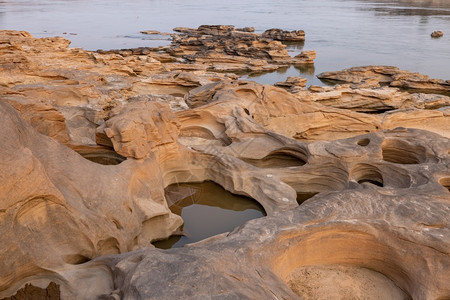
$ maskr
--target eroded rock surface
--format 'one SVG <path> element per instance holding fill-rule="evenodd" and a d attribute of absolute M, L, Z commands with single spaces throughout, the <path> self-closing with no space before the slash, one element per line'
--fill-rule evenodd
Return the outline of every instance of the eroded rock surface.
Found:
<path fill-rule="evenodd" d="M 450 92 L 450 80 L 434 79 L 430 79 L 427 75 L 401 70 L 399 68 L 391 66 L 365 66 L 363 67 L 355 67 L 341 71 L 325 72 L 317 75 L 318 78 L 356 84 L 364 83 L 368 80 L 382 84 L 386 84 L 393 87 L 397 87 L 409 89 L 423 90 L 437 92 Z"/>
<path fill-rule="evenodd" d="M 293 58 L 291 58 L 286 50 L 286 46 L 278 41 L 304 41 L 304 31 L 295 31 L 289 32 L 277 29 L 266 30 L 262 35 L 244 29 L 237 29 L 233 26 L 215 25 L 201 25 L 198 29 L 182 28 L 173 29 L 181 33 L 172 35 L 173 39 L 172 46 L 167 50 L 170 54 L 182 57 L 187 60 L 194 63 L 206 65 L 208 69 L 216 71 L 267 71 L 276 69 L 291 64 L 313 64 L 315 57 L 315 51 L 305 51 Z"/>
<path fill-rule="evenodd" d="M 409 93 L 396 87 L 448 92 L 448 81 L 429 79 L 424 75 L 402 71 L 394 67 L 362 67 L 328 73 L 325 77 L 350 83 L 331 87 L 305 87 L 302 78 L 291 78 L 275 87 L 237 79 L 237 75 L 213 71 L 262 70 L 313 59 L 314 53 L 302 53 L 303 58 L 289 58 L 280 40 L 302 38 L 302 32 L 269 31 L 260 36 L 251 28 L 236 29 L 232 26 L 202 26 L 197 29 L 177 28 L 173 45 L 163 49 L 144 48 L 93 52 L 69 48 L 69 42 L 62 38 L 36 39 L 26 32 L 0 31 L 0 128 L 0 241 L 3 250 L 0 261 L 0 298 L 38 293 L 50 296 L 60 292 L 63 299 L 198 299 L 202 298 L 237 299 L 316 299 L 326 295 L 359 299 L 445 299 L 450 297 L 449 277 L 450 263 L 450 139 L 449 97 L 442 94 Z M 251 221 L 233 231 L 178 249 L 158 250 L 151 243 L 179 232 L 182 219 L 169 211 L 164 189 L 173 183 L 215 181 L 230 192 L 252 198 L 263 206 L 267 217 Z"/>

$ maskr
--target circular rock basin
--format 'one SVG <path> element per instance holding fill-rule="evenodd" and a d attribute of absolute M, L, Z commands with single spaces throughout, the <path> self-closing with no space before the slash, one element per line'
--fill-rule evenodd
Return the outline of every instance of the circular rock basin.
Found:
<path fill-rule="evenodd" d="M 182 229 L 183 235 L 175 235 L 166 240 L 159 241 L 152 243 L 159 248 L 166 249 L 176 247 L 180 247 L 186 244 L 196 242 L 218 234 L 231 231 L 238 226 L 252 219 L 258 218 L 266 215 L 262 206 L 256 201 L 250 198 L 233 194 L 227 191 L 217 184 L 213 182 L 204 182 L 202 183 L 188 183 L 171 185 L 166 188 L 166 197 L 169 206 L 172 212 L 179 215 L 183 218 L 184 222 Z"/>

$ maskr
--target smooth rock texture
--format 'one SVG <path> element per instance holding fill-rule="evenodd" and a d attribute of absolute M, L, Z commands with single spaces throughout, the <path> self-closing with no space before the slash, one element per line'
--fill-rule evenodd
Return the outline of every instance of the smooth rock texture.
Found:
<path fill-rule="evenodd" d="M 155 49 L 143 48 L 93 52 L 69 48 L 69 42 L 62 38 L 35 39 L 28 32 L 0 31 L 0 177 L 2 181 L 0 188 L 0 297 L 31 297 L 38 295 L 68 299 L 318 299 L 325 297 L 365 299 L 446 299 L 450 297 L 450 120 L 448 82 L 392 67 L 372 66 L 327 73 L 323 77 L 348 83 L 329 87 L 306 86 L 302 78 L 290 78 L 276 87 L 238 79 L 238 75 L 221 71 L 273 69 L 283 65 L 312 61 L 315 53 L 302 53 L 303 58 L 290 58 L 279 40 L 303 33 L 270 30 L 270 39 L 254 33 L 254 29 L 212 24 L 194 29 L 177 27 L 172 46 Z M 165 189 L 175 183 L 213 181 L 232 193 L 249 197 L 260 203 L 268 216 L 247 222 L 233 230 L 181 248 L 165 250 L 155 249 L 151 243 L 181 232 L 182 219 L 170 211 Z M 438 94 L 421 93 L 422 88 Z M 411 93 L 398 87 L 417 90 Z"/>

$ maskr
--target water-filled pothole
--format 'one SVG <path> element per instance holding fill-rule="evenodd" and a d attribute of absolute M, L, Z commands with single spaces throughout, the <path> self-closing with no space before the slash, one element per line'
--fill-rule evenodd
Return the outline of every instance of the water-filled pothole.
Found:
<path fill-rule="evenodd" d="M 159 248 L 166 249 L 174 247 L 180 247 L 186 244 L 196 242 L 221 233 L 231 231 L 236 227 L 252 219 L 258 218 L 266 215 L 262 206 L 257 202 L 250 198 L 233 194 L 227 191 L 217 184 L 212 182 L 202 182 L 204 183 L 175 184 L 166 188 L 166 197 L 169 206 L 172 212 L 181 216 L 184 220 L 184 224 L 182 230 L 185 235 L 181 235 L 173 236 L 166 240 L 154 242 L 153 244 Z"/>

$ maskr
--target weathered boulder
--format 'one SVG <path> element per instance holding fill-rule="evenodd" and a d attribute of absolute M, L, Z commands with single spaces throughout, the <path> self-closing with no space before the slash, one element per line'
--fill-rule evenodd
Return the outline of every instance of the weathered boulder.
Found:
<path fill-rule="evenodd" d="M 101 126 L 97 130 L 98 134 L 104 133 L 111 141 L 114 148 L 117 153 L 125 157 L 141 159 L 149 156 L 154 148 L 158 146 L 170 143 L 176 143 L 180 125 L 176 117 L 171 111 L 167 104 L 155 102 L 133 101 L 119 110 L 113 110 L 109 119 Z"/>

